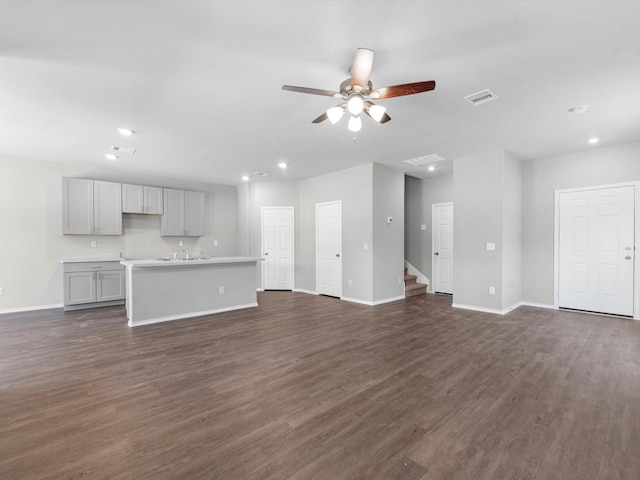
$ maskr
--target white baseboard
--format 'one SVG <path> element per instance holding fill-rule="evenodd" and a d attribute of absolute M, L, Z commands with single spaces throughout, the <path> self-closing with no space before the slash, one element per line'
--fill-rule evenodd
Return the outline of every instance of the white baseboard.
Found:
<path fill-rule="evenodd" d="M 305 293 L 307 294 L 318 295 L 318 293 L 314 291 L 305 289 L 295 288 L 292 290 L 295 292 Z"/>
<path fill-rule="evenodd" d="M 545 304 L 532 302 L 527 302 L 523 301 L 519 303 L 523 306 L 528 306 L 540 308 L 551 309 L 555 309 L 557 308 L 553 305 L 549 304 Z"/>
<path fill-rule="evenodd" d="M 393 297 L 375 301 L 368 301 L 354 298 L 346 297 L 341 297 L 341 300 L 365 305 L 370 306 L 375 306 L 396 301 L 405 299 L 404 295 L 401 296 Z"/>
<path fill-rule="evenodd" d="M 520 302 L 502 310 L 487 308 L 476 306 L 453 303 L 451 307 L 457 308 L 476 311 L 493 314 L 500 315 L 504 315 L 514 310 L 523 304 Z"/>
<path fill-rule="evenodd" d="M 430 286 L 430 281 L 428 277 L 427 277 L 415 267 L 407 261 L 405 260 L 404 262 L 407 267 L 407 273 L 410 275 L 416 275 L 417 277 L 417 283 L 421 283 Z"/>
<path fill-rule="evenodd" d="M 61 303 L 57 304 L 43 305 L 35 306 L 21 307 L 17 308 L 7 309 L 0 310 L 0 314 L 17 313 L 24 312 L 41 310 L 57 308 L 62 308 L 64 304 Z"/>
<path fill-rule="evenodd" d="M 212 314 L 225 312 L 254 307 L 258 307 L 258 302 L 219 308 L 210 310 L 194 312 L 184 314 L 153 318 L 141 320 L 133 322 L 130 319 L 127 326 L 132 327 L 146 325 L 165 322 L 191 318 L 203 316 Z"/>

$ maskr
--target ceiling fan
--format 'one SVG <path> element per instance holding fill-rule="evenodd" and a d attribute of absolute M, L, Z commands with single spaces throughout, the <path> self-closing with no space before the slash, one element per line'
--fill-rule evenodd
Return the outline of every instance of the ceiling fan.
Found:
<path fill-rule="evenodd" d="M 373 64 L 373 50 L 358 47 L 351 70 L 351 77 L 342 82 L 338 92 L 312 88 L 287 85 L 282 86 L 282 90 L 333 97 L 343 99 L 343 103 L 329 109 L 311 122 L 320 123 L 327 119 L 333 124 L 337 123 L 347 110 L 351 115 L 348 126 L 349 130 L 356 132 L 361 129 L 361 120 L 360 116 L 362 112 L 382 124 L 391 120 L 384 107 L 374 104 L 371 100 L 384 99 L 408 95 L 434 90 L 436 85 L 434 80 L 403 84 L 373 89 L 370 77 Z"/>

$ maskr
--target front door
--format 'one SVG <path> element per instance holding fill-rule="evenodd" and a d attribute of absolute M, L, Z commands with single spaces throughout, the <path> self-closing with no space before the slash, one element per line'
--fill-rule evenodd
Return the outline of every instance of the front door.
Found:
<path fill-rule="evenodd" d="M 293 290 L 294 282 L 294 215 L 293 207 L 263 207 L 262 212 L 262 227 L 263 237 L 262 241 L 264 258 L 263 267 L 263 289 L 268 290 Z"/>
<path fill-rule="evenodd" d="M 432 210 L 433 216 L 432 237 L 433 259 L 433 292 L 438 293 L 453 294 L 453 203 L 447 203 L 445 204 L 434 204 Z"/>
<path fill-rule="evenodd" d="M 635 186 L 620 186 L 559 193 L 558 203 L 558 307 L 630 316 L 633 316 L 634 255 Z"/>
<path fill-rule="evenodd" d="M 342 292 L 342 262 L 341 201 L 316 204 L 316 230 L 317 234 L 316 267 L 317 280 L 316 285 L 317 293 L 341 298 Z"/>

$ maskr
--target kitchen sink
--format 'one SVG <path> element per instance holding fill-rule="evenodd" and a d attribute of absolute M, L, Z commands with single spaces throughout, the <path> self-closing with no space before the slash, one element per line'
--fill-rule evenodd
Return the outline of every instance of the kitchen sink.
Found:
<path fill-rule="evenodd" d="M 212 257 L 204 257 L 200 256 L 202 257 L 191 257 L 187 259 L 181 258 L 179 258 L 175 260 L 174 259 L 169 257 L 165 257 L 157 258 L 156 260 L 160 261 L 171 262 L 185 262 L 201 260 L 207 260 L 211 258 Z"/>

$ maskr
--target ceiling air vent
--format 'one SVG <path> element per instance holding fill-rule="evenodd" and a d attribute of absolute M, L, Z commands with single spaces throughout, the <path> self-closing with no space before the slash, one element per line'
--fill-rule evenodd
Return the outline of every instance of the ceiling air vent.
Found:
<path fill-rule="evenodd" d="M 488 89 L 483 90 L 464 97 L 466 101 L 475 106 L 491 102 L 499 98 L 495 93 Z"/>
<path fill-rule="evenodd" d="M 418 166 L 423 165 L 430 164 L 438 162 L 445 160 L 445 158 L 435 153 L 432 154 L 407 160 L 404 160 L 403 163 L 414 166 Z"/>
<path fill-rule="evenodd" d="M 254 172 L 253 171 L 252 176 L 263 177 L 268 175 L 268 173 L 262 172 Z"/>
<path fill-rule="evenodd" d="M 134 148 L 126 148 L 118 146 L 112 145 L 111 148 L 112 151 L 117 152 L 130 154 L 134 154 L 136 151 L 136 149 Z"/>

